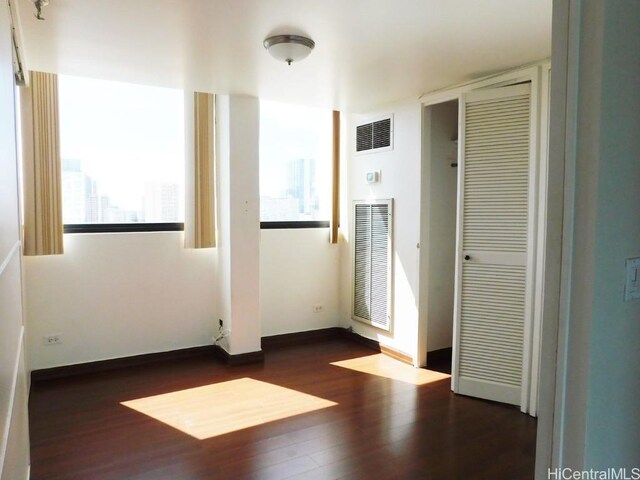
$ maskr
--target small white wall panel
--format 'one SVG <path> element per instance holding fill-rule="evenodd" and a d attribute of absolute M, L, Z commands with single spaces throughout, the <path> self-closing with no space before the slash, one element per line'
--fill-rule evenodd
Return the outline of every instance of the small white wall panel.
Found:
<path fill-rule="evenodd" d="M 11 411 L 10 411 L 7 440 L 4 461 L 0 467 L 0 480 L 29 480 L 29 460 L 30 454 L 28 420 L 28 400 L 27 375 L 24 362 L 23 337 L 21 334 L 19 342 L 19 351 L 16 369 L 15 384 Z"/>

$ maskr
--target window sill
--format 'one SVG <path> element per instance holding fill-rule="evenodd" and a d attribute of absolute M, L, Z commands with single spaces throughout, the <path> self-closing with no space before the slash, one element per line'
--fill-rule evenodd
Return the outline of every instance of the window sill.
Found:
<path fill-rule="evenodd" d="M 327 221 L 272 221 L 266 222 L 262 221 L 264 222 L 260 222 L 260 229 L 297 229 L 320 228 L 329 228 L 331 222 Z"/>
<path fill-rule="evenodd" d="M 184 223 L 112 223 L 108 224 L 64 224 L 64 234 L 89 233 L 124 233 L 147 232 L 157 232 L 184 231 Z M 297 229 L 326 228 L 330 228 L 330 221 L 271 221 L 269 222 L 260 222 L 260 229 Z"/>
<path fill-rule="evenodd" d="M 87 233 L 121 233 L 144 232 L 157 232 L 180 231 L 184 231 L 184 223 L 111 223 L 107 224 L 64 224 L 64 234 Z"/>

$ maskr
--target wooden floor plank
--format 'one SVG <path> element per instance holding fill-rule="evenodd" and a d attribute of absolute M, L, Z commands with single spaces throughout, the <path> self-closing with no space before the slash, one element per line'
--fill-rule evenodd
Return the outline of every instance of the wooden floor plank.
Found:
<path fill-rule="evenodd" d="M 152 480 L 253 479 L 351 479 L 484 478 L 517 480 L 533 478 L 536 421 L 512 407 L 452 394 L 447 377 L 406 372 L 407 365 L 376 359 L 373 351 L 343 339 L 329 339 L 314 343 L 266 350 L 265 364 L 228 367 L 205 355 L 68 378 L 38 381 L 32 385 L 30 405 L 33 480 Z M 186 391 L 217 393 L 211 385 L 241 385 L 233 381 L 249 379 L 296 392 L 337 404 L 320 410 L 290 412 L 296 414 L 200 440 L 141 412 L 131 409 L 121 403 Z M 246 391 L 238 402 L 247 402 L 246 417 L 259 416 L 260 400 Z M 207 409 L 217 410 L 213 396 L 200 401 L 198 420 Z M 189 413 L 175 411 L 171 418 L 187 418 Z M 262 383 L 255 396 L 265 395 Z M 273 401 L 264 408 L 274 409 Z"/>

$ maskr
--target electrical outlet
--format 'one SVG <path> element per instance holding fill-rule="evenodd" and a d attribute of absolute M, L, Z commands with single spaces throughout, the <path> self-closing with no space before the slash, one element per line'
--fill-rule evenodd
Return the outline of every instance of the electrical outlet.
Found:
<path fill-rule="evenodd" d="M 321 313 L 323 310 L 323 305 L 321 304 L 315 304 L 313 307 L 313 313 Z"/>
<path fill-rule="evenodd" d="M 56 334 L 52 335 L 47 335 L 43 337 L 43 341 L 44 345 L 52 345 L 61 344 L 62 342 L 62 336 L 59 334 Z"/>

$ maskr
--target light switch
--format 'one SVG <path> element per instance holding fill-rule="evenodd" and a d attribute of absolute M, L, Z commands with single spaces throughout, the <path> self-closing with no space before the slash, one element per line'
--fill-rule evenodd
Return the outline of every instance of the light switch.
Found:
<path fill-rule="evenodd" d="M 625 293 L 625 301 L 629 301 L 635 299 L 640 299 L 640 258 L 626 259 L 626 270 Z"/>

